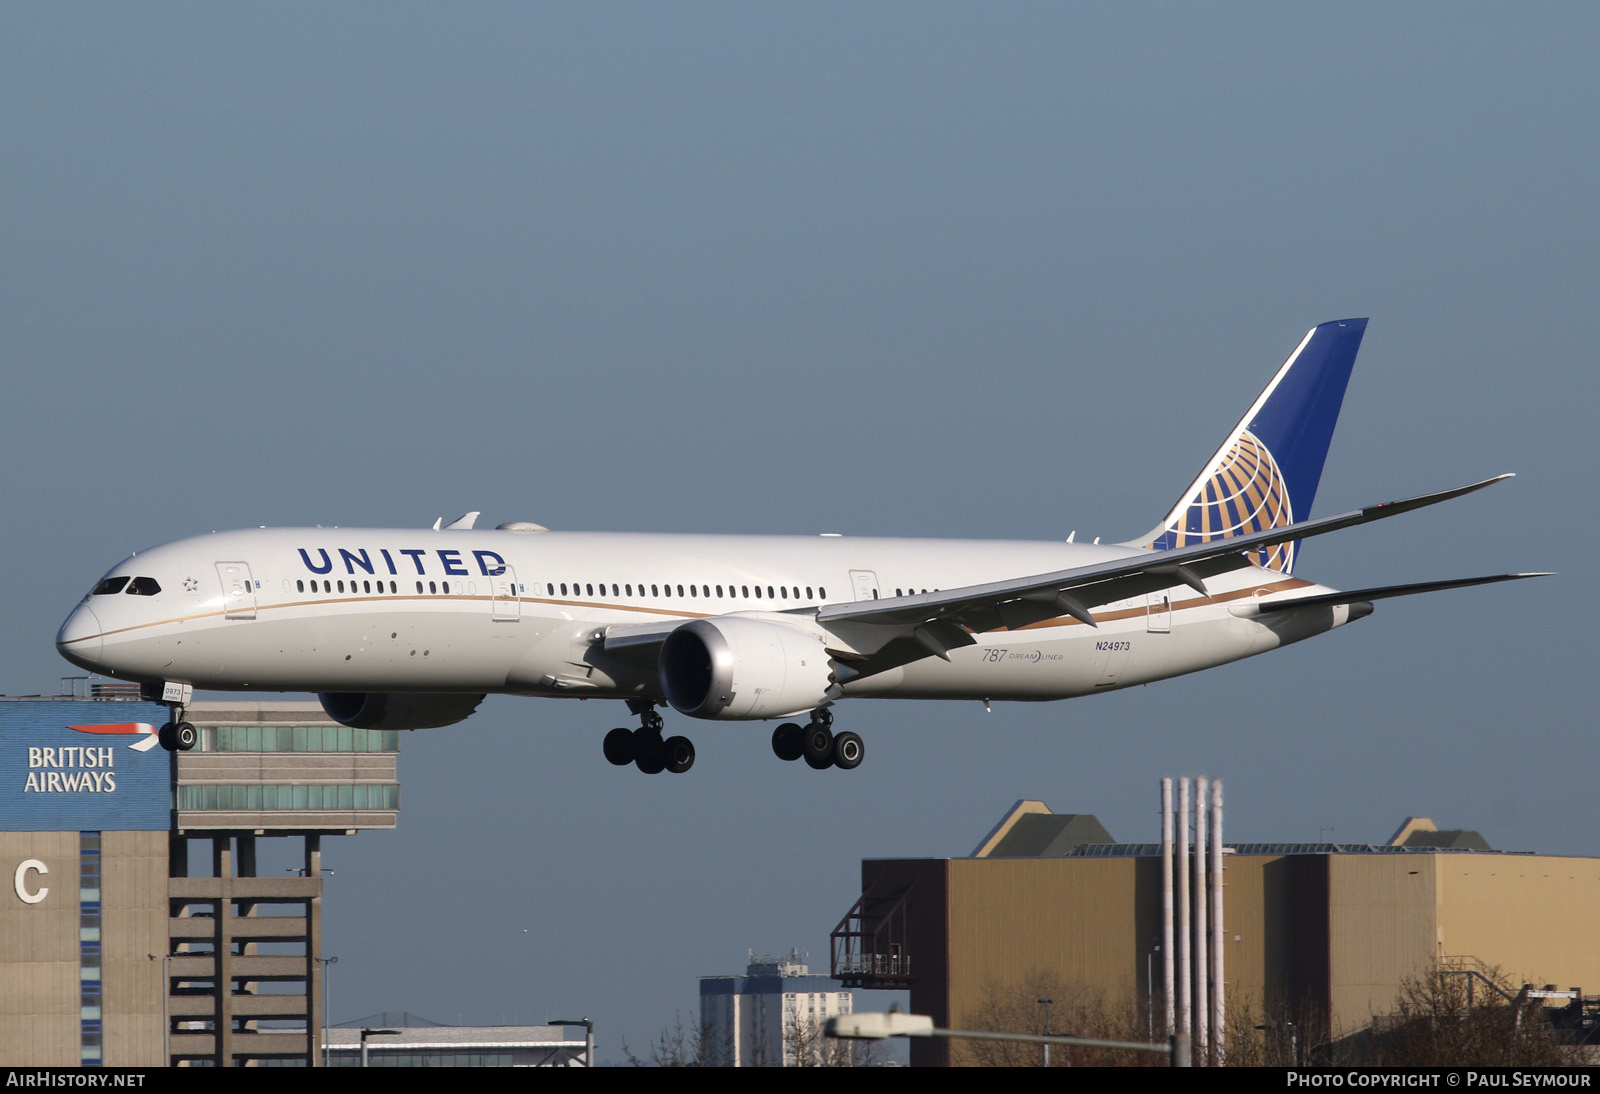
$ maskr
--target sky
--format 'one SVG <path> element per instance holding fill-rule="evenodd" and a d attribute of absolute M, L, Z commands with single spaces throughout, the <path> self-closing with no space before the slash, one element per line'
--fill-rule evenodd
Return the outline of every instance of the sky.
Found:
<path fill-rule="evenodd" d="M 134 549 L 219 528 L 317 525 L 423 527 L 469 510 L 566 529 L 1114 540 L 1140 535 L 1163 515 L 1309 326 L 1330 319 L 1371 316 L 1316 502 L 1318 516 L 1514 471 L 1511 482 L 1430 510 L 1306 543 L 1296 573 L 1341 588 L 1521 570 L 1562 576 L 1384 603 L 1357 627 L 1201 675 L 1061 704 L 843 703 L 837 723 L 866 737 L 867 762 L 849 774 L 777 762 L 764 724 L 667 722 L 697 742 L 692 773 L 652 778 L 604 763 L 600 737 L 629 720 L 618 704 L 493 697 L 466 723 L 405 738 L 399 830 L 330 841 L 326 937 L 334 1020 L 393 1010 L 476 1024 L 591 1015 L 605 1060 L 696 1010 L 696 976 L 741 971 L 748 952 L 801 950 L 826 969 L 829 932 L 858 895 L 861 858 L 964 856 L 1017 798 L 1098 815 L 1118 840 L 1156 839 L 1159 778 L 1202 773 L 1225 780 L 1230 839 L 1384 841 L 1408 814 L 1481 831 L 1495 848 L 1596 856 L 1595 545 L 1597 361 L 1587 329 L 1600 269 L 1598 11 L 1591 5 L 1122 5 L 877 3 L 9 5 L 0 15 L 0 358 L 5 381 L 2 692 L 48 694 L 71 669 L 53 650 L 55 628 L 96 577 Z"/>

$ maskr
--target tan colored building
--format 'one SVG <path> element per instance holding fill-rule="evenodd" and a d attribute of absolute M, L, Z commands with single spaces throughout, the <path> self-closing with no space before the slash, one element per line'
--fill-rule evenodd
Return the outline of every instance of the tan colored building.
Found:
<path fill-rule="evenodd" d="M 1291 1014 L 1326 1024 L 1322 1037 L 1352 1035 L 1391 1011 L 1402 980 L 1445 966 L 1499 969 L 1506 981 L 1600 992 L 1600 859 L 1497 852 L 1463 846 L 1460 832 L 1429 843 L 1430 822 L 1404 827 L 1390 844 L 1231 844 L 1224 855 L 1224 981 L 1230 1009 L 1249 1004 L 1260 1014 Z M 1040 976 L 1104 1000 L 1107 1008 L 1143 1016 L 1153 993 L 1156 1035 L 1163 1033 L 1160 845 L 1077 841 L 1070 833 L 1094 818 L 1055 816 L 1039 803 L 1019 803 L 969 859 L 863 861 L 863 896 L 834 933 L 832 974 L 847 987 L 909 989 L 911 1009 L 948 1028 L 974 1028 L 1000 996 L 1024 994 Z M 912 1064 L 947 1064 L 947 1041 L 912 1042 Z"/>

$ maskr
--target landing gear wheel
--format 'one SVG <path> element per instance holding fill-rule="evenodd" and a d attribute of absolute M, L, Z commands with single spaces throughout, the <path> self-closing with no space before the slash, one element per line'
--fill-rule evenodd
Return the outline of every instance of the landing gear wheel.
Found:
<path fill-rule="evenodd" d="M 174 723 L 169 722 L 161 726 L 157 733 L 158 742 L 162 748 L 169 752 L 175 750 L 173 738 Z"/>
<path fill-rule="evenodd" d="M 665 741 L 663 749 L 665 770 L 675 774 L 685 773 L 693 766 L 695 759 L 695 750 L 691 741 L 685 736 L 672 736 Z"/>
<path fill-rule="evenodd" d="M 664 770 L 666 762 L 666 748 L 658 733 L 652 733 L 641 730 L 634 736 L 635 764 L 640 771 L 646 774 L 658 774 Z"/>
<path fill-rule="evenodd" d="M 803 738 L 803 757 L 808 766 L 821 771 L 834 763 L 834 737 L 826 725 L 815 722 L 805 727 Z"/>
<path fill-rule="evenodd" d="M 177 750 L 186 752 L 191 750 L 198 744 L 198 733 L 193 725 L 185 721 L 181 721 L 173 724 L 171 738 L 173 745 Z"/>
<path fill-rule="evenodd" d="M 862 738 L 854 732 L 846 731 L 835 735 L 833 745 L 833 762 L 836 767 L 846 770 L 852 770 L 860 765 L 864 757 L 864 744 Z"/>
<path fill-rule="evenodd" d="M 605 757 L 612 765 L 625 766 L 635 761 L 634 732 L 625 727 L 619 727 L 609 732 L 604 738 L 603 747 Z"/>
<path fill-rule="evenodd" d="M 776 756 L 781 760 L 791 762 L 801 758 L 803 751 L 803 729 L 798 723 L 784 723 L 775 729 L 772 736 L 772 748 Z"/>

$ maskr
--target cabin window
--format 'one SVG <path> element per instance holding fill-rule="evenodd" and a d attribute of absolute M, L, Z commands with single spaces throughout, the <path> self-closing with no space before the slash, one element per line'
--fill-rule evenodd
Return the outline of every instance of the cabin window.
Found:
<path fill-rule="evenodd" d="M 788 587 L 780 587 L 779 588 L 782 599 L 788 599 Z"/>
<path fill-rule="evenodd" d="M 436 582 L 432 581 L 428 581 L 428 589 L 430 594 L 436 594 L 438 590 Z"/>
<path fill-rule="evenodd" d="M 397 584 L 393 579 L 389 583 L 389 590 L 391 594 L 397 593 Z"/>
<path fill-rule="evenodd" d="M 769 586 L 767 588 L 767 595 L 769 599 L 774 598 L 774 592 L 773 587 Z"/>
<path fill-rule="evenodd" d="M 416 582 L 416 592 L 419 594 L 423 593 L 424 589 L 423 584 L 420 580 Z"/>
<path fill-rule="evenodd" d="M 344 583 L 341 578 L 341 580 L 337 581 L 337 588 L 340 593 L 342 593 L 345 591 L 344 587 Z"/>
<path fill-rule="evenodd" d="M 758 584 L 755 588 L 755 598 L 760 599 L 762 595 L 761 587 Z"/>
<path fill-rule="evenodd" d="M 296 580 L 296 586 L 297 592 L 305 592 L 304 580 Z"/>
<path fill-rule="evenodd" d="M 825 588 L 819 586 L 818 591 L 818 595 L 819 599 L 826 600 L 826 593 Z"/>
<path fill-rule="evenodd" d="M 814 599 L 812 587 L 806 587 L 805 592 L 805 598 L 808 600 Z"/>
<path fill-rule="evenodd" d="M 650 586 L 651 592 L 651 596 L 655 597 L 659 595 L 659 591 L 657 586 L 653 584 Z"/>
<path fill-rule="evenodd" d="M 748 586 L 741 586 L 742 596 L 749 599 L 750 594 Z"/>
<path fill-rule="evenodd" d="M 684 588 L 681 584 L 677 586 L 677 594 L 680 598 L 684 596 Z"/>
<path fill-rule="evenodd" d="M 371 584 L 369 580 L 363 580 L 362 584 L 364 593 L 371 594 Z"/>
<path fill-rule="evenodd" d="M 593 587 L 592 583 L 585 586 L 587 595 L 592 596 L 594 595 Z"/>
<path fill-rule="evenodd" d="M 627 596 L 632 597 L 632 588 L 631 583 L 624 585 L 625 592 Z"/>

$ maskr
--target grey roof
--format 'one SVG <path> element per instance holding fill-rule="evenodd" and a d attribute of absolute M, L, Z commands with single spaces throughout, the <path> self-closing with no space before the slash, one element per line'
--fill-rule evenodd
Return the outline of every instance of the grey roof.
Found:
<path fill-rule="evenodd" d="M 1487 851 L 1492 849 L 1482 835 L 1477 831 L 1460 829 L 1452 830 L 1435 830 L 1414 830 L 1407 837 L 1402 846 L 1409 848 L 1454 849 Z"/>
<path fill-rule="evenodd" d="M 987 857 L 1061 857 L 1084 844 L 1113 845 L 1114 839 L 1093 814 L 1045 814 L 1033 813 L 1018 817 L 1011 827 L 990 851 Z"/>
<path fill-rule="evenodd" d="M 523 1046 L 586 1045 L 581 1032 L 575 1037 L 569 1037 L 565 1026 L 537 1025 L 533 1026 L 427 1026 L 423 1027 L 371 1026 L 366 1028 L 396 1029 L 397 1033 L 371 1036 L 368 1040 L 369 1049 L 402 1047 L 407 1048 L 448 1046 L 455 1048 L 476 1047 L 505 1049 Z M 361 1029 L 336 1027 L 328 1030 L 328 1044 L 332 1047 L 359 1047 Z"/>

